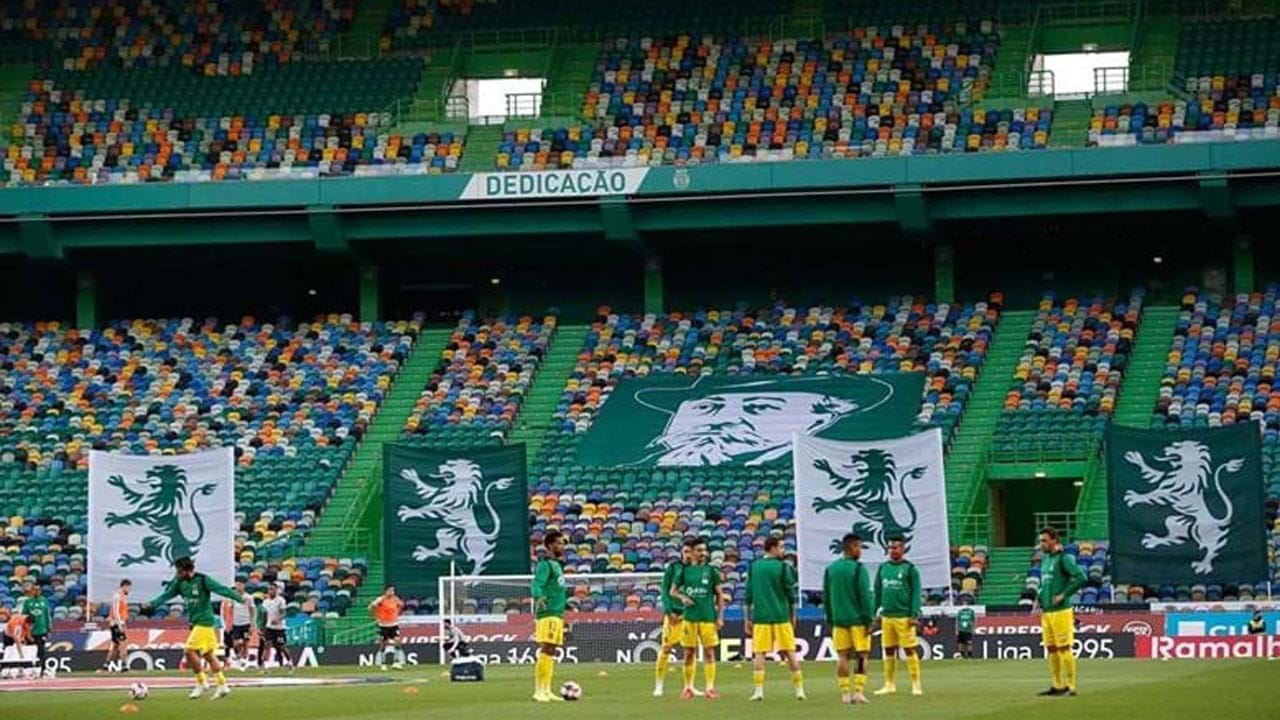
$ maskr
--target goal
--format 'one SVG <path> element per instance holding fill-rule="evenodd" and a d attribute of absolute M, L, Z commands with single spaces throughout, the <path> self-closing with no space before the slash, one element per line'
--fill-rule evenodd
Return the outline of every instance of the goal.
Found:
<path fill-rule="evenodd" d="M 594 573 L 564 575 L 567 587 L 566 636 L 560 659 L 564 662 L 635 662 L 642 654 L 653 660 L 659 650 L 662 618 L 661 573 Z M 460 631 L 468 651 L 489 664 L 533 663 L 536 647 L 532 639 L 535 619 L 531 590 L 532 575 L 441 576 L 437 582 L 440 609 L 438 635 L 441 663 L 447 663 L 456 655 L 444 626 L 447 619 Z"/>

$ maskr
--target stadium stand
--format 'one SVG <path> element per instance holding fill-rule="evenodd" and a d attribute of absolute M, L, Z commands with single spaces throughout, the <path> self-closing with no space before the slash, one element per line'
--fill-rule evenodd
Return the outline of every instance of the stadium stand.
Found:
<path fill-rule="evenodd" d="M 498 170 L 732 162 L 755 160 L 824 159 L 1047 147 L 1052 110 L 1033 108 L 986 110 L 969 104 L 986 82 L 1000 41 L 990 20 L 972 24 L 861 27 L 832 39 L 766 40 L 730 39 L 685 34 L 669 37 L 616 38 L 605 42 L 581 110 L 582 124 L 561 128 L 521 128 L 506 132 L 494 163 Z"/>
<path fill-rule="evenodd" d="M 1089 146 L 1195 142 L 1280 137 L 1280 93 L 1276 68 L 1280 66 L 1280 20 L 1270 17 L 1240 19 L 1188 21 L 1183 26 L 1174 63 L 1171 99 L 1151 104 L 1143 101 L 1111 104 L 1095 108 L 1088 132 Z"/>
<path fill-rule="evenodd" d="M 1083 457 L 1097 441 L 1114 409 L 1142 309 L 1143 295 L 1136 291 L 1126 302 L 1102 298 L 1057 300 L 1050 293 L 1044 296 L 1014 374 L 997 427 L 994 450 L 1003 457 L 1066 458 Z"/>
<path fill-rule="evenodd" d="M 1076 602 L 1082 605 L 1092 605 L 1111 602 L 1112 589 L 1109 577 L 1105 575 L 1106 565 L 1107 543 L 1102 541 L 1076 541 L 1063 544 L 1064 553 L 1071 556 L 1087 575 L 1087 585 L 1079 593 Z M 1043 553 L 1037 549 L 1032 553 L 1031 566 L 1026 576 L 1025 587 L 1018 601 L 1020 606 L 1029 607 L 1034 605 L 1041 582 L 1040 565 Z M 1124 593 L 1118 587 L 1116 593 Z"/>
<path fill-rule="evenodd" d="M 460 319 L 439 359 L 437 366 L 406 422 L 404 432 L 406 440 L 457 447 L 461 445 L 492 444 L 497 435 L 506 436 L 548 350 L 557 326 L 554 314 L 538 320 L 528 316 L 482 320 L 469 311 Z"/>
<path fill-rule="evenodd" d="M 239 571 L 251 579 L 287 579 L 291 600 L 299 611 L 327 614 L 344 610 L 367 562 L 353 559 L 285 559 L 312 526 L 417 335 L 419 320 L 359 325 L 346 316 L 333 315 L 311 323 L 259 323 L 251 318 L 227 327 L 187 320 L 141 320 L 112 323 L 100 331 L 86 333 L 52 324 L 0 324 L 4 353 L 0 357 L 0 489 L 4 490 L 5 552 L 0 567 L 10 567 L 10 595 L 32 576 L 51 586 L 54 603 L 84 610 L 85 469 L 90 448 L 173 455 L 219 444 L 236 447 Z"/>

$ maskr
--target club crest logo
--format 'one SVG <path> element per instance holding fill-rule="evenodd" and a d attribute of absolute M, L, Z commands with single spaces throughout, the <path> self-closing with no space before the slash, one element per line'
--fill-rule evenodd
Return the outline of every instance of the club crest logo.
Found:
<path fill-rule="evenodd" d="M 115 563 L 121 567 L 129 567 L 163 560 L 166 567 L 182 556 L 195 558 L 205 537 L 205 525 L 197 503 L 199 498 L 212 496 L 217 488 L 216 483 L 205 483 L 189 490 L 187 472 L 177 465 L 160 465 L 147 470 L 143 480 L 128 480 L 122 475 L 111 475 L 106 482 L 118 490 L 122 498 L 133 510 L 127 513 L 107 512 L 104 519 L 107 529 L 122 526 L 140 526 L 150 533 L 142 535 L 139 554 L 120 554 Z M 180 514 L 187 507 L 194 520 L 195 530 L 189 536 L 182 526 Z"/>
<path fill-rule="evenodd" d="M 830 488 L 843 494 L 828 497 L 816 496 L 811 507 L 815 515 L 830 512 L 855 512 L 855 517 L 850 530 L 880 548 L 885 548 L 889 537 L 901 536 L 908 548 L 918 518 L 915 506 L 907 491 L 907 481 L 922 479 L 928 470 L 928 465 L 918 465 L 899 472 L 893 455 L 885 450 L 871 449 L 853 453 L 846 461 L 833 466 L 830 460 L 820 457 L 813 460 L 813 468 L 824 474 Z M 830 549 L 833 555 L 841 554 L 841 540 L 837 538 L 831 541 Z M 895 511 L 894 504 L 901 506 Z"/>
<path fill-rule="evenodd" d="M 435 473 L 422 478 L 416 469 L 406 468 L 399 473 L 400 479 L 413 484 L 415 491 L 424 504 L 417 507 L 399 505 L 397 516 L 401 523 L 422 519 L 441 526 L 435 532 L 435 546 L 417 545 L 412 552 L 412 558 L 420 563 L 435 559 L 453 560 L 469 568 L 468 573 L 481 574 L 494 556 L 503 521 L 491 501 L 491 492 L 513 488 L 514 478 L 504 477 L 486 483 L 480 464 L 467 459 L 450 459 L 439 464 Z"/>

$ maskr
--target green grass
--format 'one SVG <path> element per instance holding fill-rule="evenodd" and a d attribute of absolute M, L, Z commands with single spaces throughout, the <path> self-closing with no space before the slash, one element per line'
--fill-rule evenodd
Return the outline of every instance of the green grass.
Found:
<path fill-rule="evenodd" d="M 499 718 L 509 720 L 538 717 L 649 720 L 679 716 L 686 720 L 702 718 L 793 718 L 834 717 L 845 712 L 868 718 L 1017 718 L 1021 720 L 1140 716 L 1155 718 L 1263 717 L 1275 711 L 1274 687 L 1280 665 L 1263 661 L 1080 661 L 1080 696 L 1075 698 L 1037 698 L 1035 693 L 1047 686 L 1048 668 L 1038 661 L 951 661 L 926 663 L 924 670 L 925 697 L 872 698 L 872 704 L 847 710 L 839 707 L 832 663 L 809 663 L 805 668 L 810 701 L 802 704 L 791 699 L 787 672 L 777 665 L 770 667 L 765 704 L 748 704 L 750 668 L 722 662 L 718 684 L 725 697 L 718 701 L 681 701 L 669 688 L 681 685 L 676 667 L 667 678 L 668 697 L 651 699 L 652 670 L 648 667 L 588 665 L 558 668 L 556 683 L 573 678 L 585 688 L 582 702 L 536 705 L 530 701 L 531 667 L 491 667 L 485 683 L 451 685 L 434 666 L 397 673 L 353 672 L 348 668 L 315 669 L 301 674 L 390 676 L 394 683 L 300 689 L 236 689 L 228 699 L 189 701 L 182 690 L 153 690 L 136 715 L 126 717 L 187 720 L 245 718 L 256 720 L 318 720 L 326 718 L 400 719 L 410 717 Z M 121 717 L 119 708 L 127 699 L 124 692 L 77 692 L 1 694 L 5 717 L 51 720 Z M 879 685 L 879 664 L 872 664 L 871 689 Z"/>

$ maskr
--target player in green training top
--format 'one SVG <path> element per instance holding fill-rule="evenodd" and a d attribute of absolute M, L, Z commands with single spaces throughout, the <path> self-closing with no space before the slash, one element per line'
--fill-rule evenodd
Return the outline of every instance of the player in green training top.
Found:
<path fill-rule="evenodd" d="M 1046 527 L 1040 532 L 1041 564 L 1041 582 L 1036 600 L 1041 611 L 1042 637 L 1053 679 L 1052 687 L 1039 694 L 1045 696 L 1076 695 L 1076 659 L 1073 652 L 1074 634 L 1074 614 L 1070 599 L 1088 580 L 1071 555 L 1064 554 L 1057 529 Z"/>
<path fill-rule="evenodd" d="M 695 697 L 693 687 L 697 649 L 700 643 L 703 651 L 706 698 L 712 700 L 720 698 L 715 686 L 716 668 L 715 653 L 719 646 L 719 632 L 723 626 L 724 600 L 721 575 L 717 569 L 709 565 L 706 540 L 698 539 L 693 544 L 693 563 L 682 568 L 669 594 L 685 605 L 682 639 L 684 650 L 684 690 L 681 697 L 688 699 Z"/>
<path fill-rule="evenodd" d="M 692 563 L 693 551 L 696 540 L 687 540 L 682 544 L 680 560 L 667 565 L 664 569 L 661 587 L 661 594 L 664 611 L 661 646 L 657 660 L 655 671 L 654 697 L 662 697 L 664 690 L 664 682 L 671 654 L 676 646 L 681 643 L 684 619 L 684 605 L 671 595 L 671 590 L 682 569 Z M 694 694 L 701 694 L 695 687 Z"/>
<path fill-rule="evenodd" d="M 956 636 L 958 652 L 961 657 L 973 659 L 973 635 L 976 623 L 974 610 L 969 607 L 961 607 L 956 616 Z"/>
<path fill-rule="evenodd" d="M 903 537 L 891 537 L 888 542 L 888 561 L 878 567 L 875 580 L 875 597 L 882 628 L 882 644 L 885 680 L 884 686 L 876 691 L 876 695 L 896 693 L 897 652 L 900 647 L 905 653 L 913 695 L 923 695 L 916 629 L 921 613 L 921 583 L 918 569 L 905 558 L 906 549 Z"/>
<path fill-rule="evenodd" d="M 534 601 L 536 618 L 535 639 L 539 649 L 535 665 L 535 690 L 533 698 L 536 702 L 551 702 L 564 700 L 552 690 L 555 657 L 564 639 L 564 618 L 567 596 L 563 567 L 565 536 L 559 530 L 549 530 L 544 537 L 544 545 L 547 551 L 547 556 L 539 560 L 536 566 L 531 592 Z"/>
<path fill-rule="evenodd" d="M 764 700 L 765 655 L 775 651 L 789 663 L 795 696 L 799 701 L 806 698 L 799 661 L 795 653 L 795 626 L 798 581 L 794 567 L 783 559 L 783 546 L 781 538 L 772 535 L 764 541 L 764 557 L 753 562 L 748 572 L 745 602 L 745 630 L 752 638 L 754 691 L 749 700 L 760 701 Z"/>
<path fill-rule="evenodd" d="M 48 601 L 43 595 L 41 587 L 37 581 L 26 588 L 27 594 L 16 606 L 15 612 L 27 617 L 31 623 L 29 635 L 32 643 L 37 647 L 38 672 L 42 672 L 51 677 L 54 671 L 45 669 L 46 649 L 46 641 L 52 627 L 50 609 Z"/>
<path fill-rule="evenodd" d="M 823 605 L 826 622 L 831 629 L 834 648 L 838 656 L 837 676 L 843 704 L 863 704 L 869 702 L 863 693 L 867 680 L 867 665 L 871 649 L 871 627 L 876 609 L 868 571 L 861 561 L 861 539 L 857 534 L 849 533 L 842 538 L 842 557 L 829 565 L 824 572 Z M 849 662 L 852 656 L 856 656 L 857 664 L 852 683 L 849 676 Z"/>
<path fill-rule="evenodd" d="M 216 655 L 219 647 L 219 641 L 215 627 L 215 615 L 212 608 L 211 595 L 216 594 L 240 603 L 245 600 L 240 593 L 223 585 L 205 574 L 196 572 L 192 558 L 183 557 L 174 561 L 175 577 L 166 584 L 160 595 L 143 605 L 143 613 L 149 615 L 152 609 L 176 597 L 183 598 L 185 612 L 192 627 L 185 646 L 187 663 L 195 675 L 196 685 L 188 697 L 192 699 L 198 699 L 207 687 L 207 678 L 203 663 L 207 663 L 214 676 L 217 688 L 212 698 L 217 699 L 226 696 L 229 692 L 222 666 Z"/>

